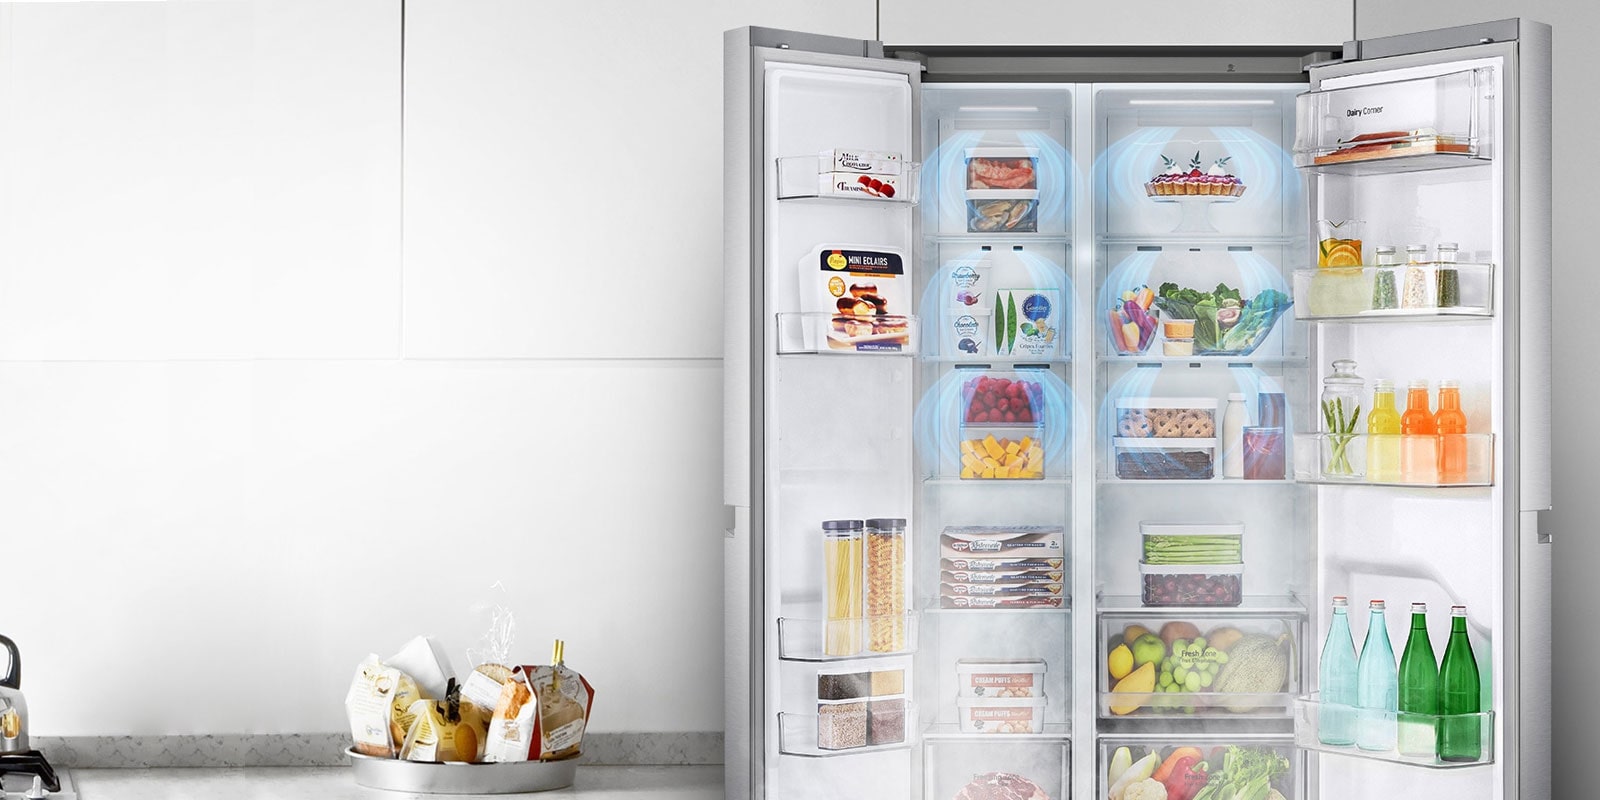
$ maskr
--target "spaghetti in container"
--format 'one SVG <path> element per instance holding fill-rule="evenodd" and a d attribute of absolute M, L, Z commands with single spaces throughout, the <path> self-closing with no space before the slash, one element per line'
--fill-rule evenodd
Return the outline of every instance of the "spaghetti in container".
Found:
<path fill-rule="evenodd" d="M 825 597 L 824 653 L 829 656 L 848 656 L 860 653 L 862 649 L 862 622 L 864 607 L 863 574 L 863 520 L 827 520 L 822 523 Z"/>

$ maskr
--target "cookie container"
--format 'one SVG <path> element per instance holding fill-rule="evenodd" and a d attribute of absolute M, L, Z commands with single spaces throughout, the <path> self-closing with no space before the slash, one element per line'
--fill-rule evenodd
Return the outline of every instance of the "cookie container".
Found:
<path fill-rule="evenodd" d="M 1217 398 L 1186 397 L 1125 397 L 1117 400 L 1117 437 L 1128 438 L 1202 439 L 1215 437 L 1217 433 L 1217 412 L 1219 405 Z"/>
<path fill-rule="evenodd" d="M 1121 480 L 1209 480 L 1215 477 L 1215 467 L 1217 438 L 1184 439 L 1180 438 L 1130 438 L 1116 437 L 1114 441 L 1115 474 Z"/>
<path fill-rule="evenodd" d="M 1043 695 L 1043 677 L 1046 671 L 1046 663 L 1041 659 L 990 660 L 986 659 L 959 659 L 956 666 L 957 673 L 958 697 L 1003 698 L 1034 697 Z"/>
<path fill-rule="evenodd" d="M 1227 607 L 1238 606 L 1242 599 L 1242 564 L 1198 566 L 1154 565 L 1141 563 L 1139 567 L 1142 586 L 1141 598 L 1143 606 L 1208 606 Z"/>
<path fill-rule="evenodd" d="M 1022 734 L 1042 732 L 1047 698 L 1042 695 L 1031 697 L 988 698 L 958 697 L 956 702 L 961 733 L 968 734 Z"/>

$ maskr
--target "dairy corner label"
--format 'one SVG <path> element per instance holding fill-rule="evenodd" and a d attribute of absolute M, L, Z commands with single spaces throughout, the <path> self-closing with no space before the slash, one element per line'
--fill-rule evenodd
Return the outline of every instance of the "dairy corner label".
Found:
<path fill-rule="evenodd" d="M 902 162 L 899 154 L 850 149 L 837 148 L 820 152 L 824 172 L 869 173 L 880 176 L 889 175 L 900 175 L 902 171 Z"/>

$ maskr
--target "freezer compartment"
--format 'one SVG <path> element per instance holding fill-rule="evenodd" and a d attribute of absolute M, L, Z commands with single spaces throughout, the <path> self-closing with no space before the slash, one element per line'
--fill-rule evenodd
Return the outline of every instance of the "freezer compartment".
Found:
<path fill-rule="evenodd" d="M 1130 785 L 1162 776 L 1169 789 L 1166 797 L 1194 798 L 1203 790 L 1215 786 L 1208 798 L 1253 797 L 1266 797 L 1266 793 L 1253 795 L 1244 791 L 1250 781 L 1263 777 L 1267 786 L 1289 800 L 1299 798 L 1301 759 L 1290 740 L 1263 736 L 1207 737 L 1165 739 L 1161 737 L 1122 738 L 1108 737 L 1100 740 L 1100 799 L 1124 798 Z M 1197 762 L 1204 762 L 1204 767 L 1196 768 Z"/>
<path fill-rule="evenodd" d="M 1404 712 L 1373 711 L 1340 704 L 1323 702 L 1317 692 L 1295 699 L 1295 744 L 1303 749 L 1367 759 L 1443 769 L 1488 765 L 1495 762 L 1494 711 L 1460 715 L 1433 715 Z M 1329 720 L 1346 725 L 1360 725 L 1364 721 L 1400 729 L 1403 737 L 1408 729 L 1414 733 L 1417 741 L 1435 739 L 1441 728 L 1459 742 L 1467 743 L 1476 742 L 1476 758 L 1469 757 L 1472 745 L 1460 746 L 1450 761 L 1437 755 L 1403 754 L 1394 749 L 1381 751 L 1363 750 L 1353 745 L 1345 746 L 1324 743 L 1319 733 L 1322 724 Z"/>
<path fill-rule="evenodd" d="M 821 662 L 903 655 L 915 651 L 917 646 L 917 616 L 913 611 L 898 615 L 833 619 L 784 617 L 778 618 L 779 658 L 792 661 Z M 843 638 L 850 641 L 864 643 L 864 649 L 848 654 L 829 654 L 827 644 L 830 633 L 837 638 L 841 628 L 849 628 L 854 634 Z"/>
<path fill-rule="evenodd" d="M 830 156 L 809 155 L 777 158 L 778 200 L 821 198 L 912 204 L 918 201 L 920 189 L 920 165 L 916 162 L 900 162 L 893 167 L 879 160 L 841 162 Z M 848 168 L 851 164 L 882 170 L 875 172 Z"/>
<path fill-rule="evenodd" d="M 837 354 L 916 355 L 919 329 L 917 317 L 904 315 L 852 315 L 823 312 L 787 312 L 777 314 L 777 351 L 780 355 L 803 354 Z"/>
<path fill-rule="evenodd" d="M 1354 321 L 1406 319 L 1448 319 L 1460 317 L 1489 317 L 1493 315 L 1493 264 L 1483 263 L 1429 262 L 1394 266 L 1302 269 L 1294 272 L 1294 297 L 1303 319 L 1346 319 Z"/>
<path fill-rule="evenodd" d="M 1494 69 L 1483 67 L 1434 76 L 1305 93 L 1297 99 L 1298 133 L 1295 146 L 1295 165 L 1343 173 L 1398 172 L 1464 165 L 1493 158 L 1492 138 L 1495 83 Z"/>
<path fill-rule="evenodd" d="M 1014 735 L 997 741 L 992 737 L 930 732 L 927 736 L 924 763 L 924 800 L 951 800 L 955 798 L 987 798 L 1012 797 L 1027 800 L 1069 800 L 1071 785 L 1071 745 L 1062 734 Z"/>
<path fill-rule="evenodd" d="M 1494 434 L 1426 435 L 1319 434 L 1296 435 L 1295 476 L 1297 481 L 1311 483 L 1354 484 L 1424 487 L 1486 487 L 1494 484 Z M 1441 471 L 1441 456 L 1461 465 L 1456 471 Z"/>
<path fill-rule="evenodd" d="M 831 757 L 910 749 L 914 743 L 913 733 L 917 730 L 916 707 L 901 697 L 889 698 L 868 698 L 834 701 L 817 701 L 815 713 L 779 713 L 779 752 L 785 755 L 808 757 Z"/>
<path fill-rule="evenodd" d="M 1299 616 L 1197 609 L 1188 613 L 1176 610 L 1164 615 L 1103 612 L 1098 625 L 1101 643 L 1098 711 L 1102 718 L 1193 716 L 1226 719 L 1287 717 L 1299 686 L 1301 620 Z"/>

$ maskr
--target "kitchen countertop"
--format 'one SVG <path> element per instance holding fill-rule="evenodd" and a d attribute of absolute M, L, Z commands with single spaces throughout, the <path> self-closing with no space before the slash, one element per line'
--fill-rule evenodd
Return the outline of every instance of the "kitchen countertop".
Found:
<path fill-rule="evenodd" d="M 501 795 L 426 795 L 375 790 L 356 785 L 349 767 L 172 768 L 148 769 L 73 769 L 69 772 L 79 800 L 281 800 L 304 798 L 323 800 L 490 800 L 494 798 L 582 798 L 592 800 L 719 800 L 724 796 L 722 766 L 585 766 L 578 770 L 575 787 L 533 794 Z"/>

